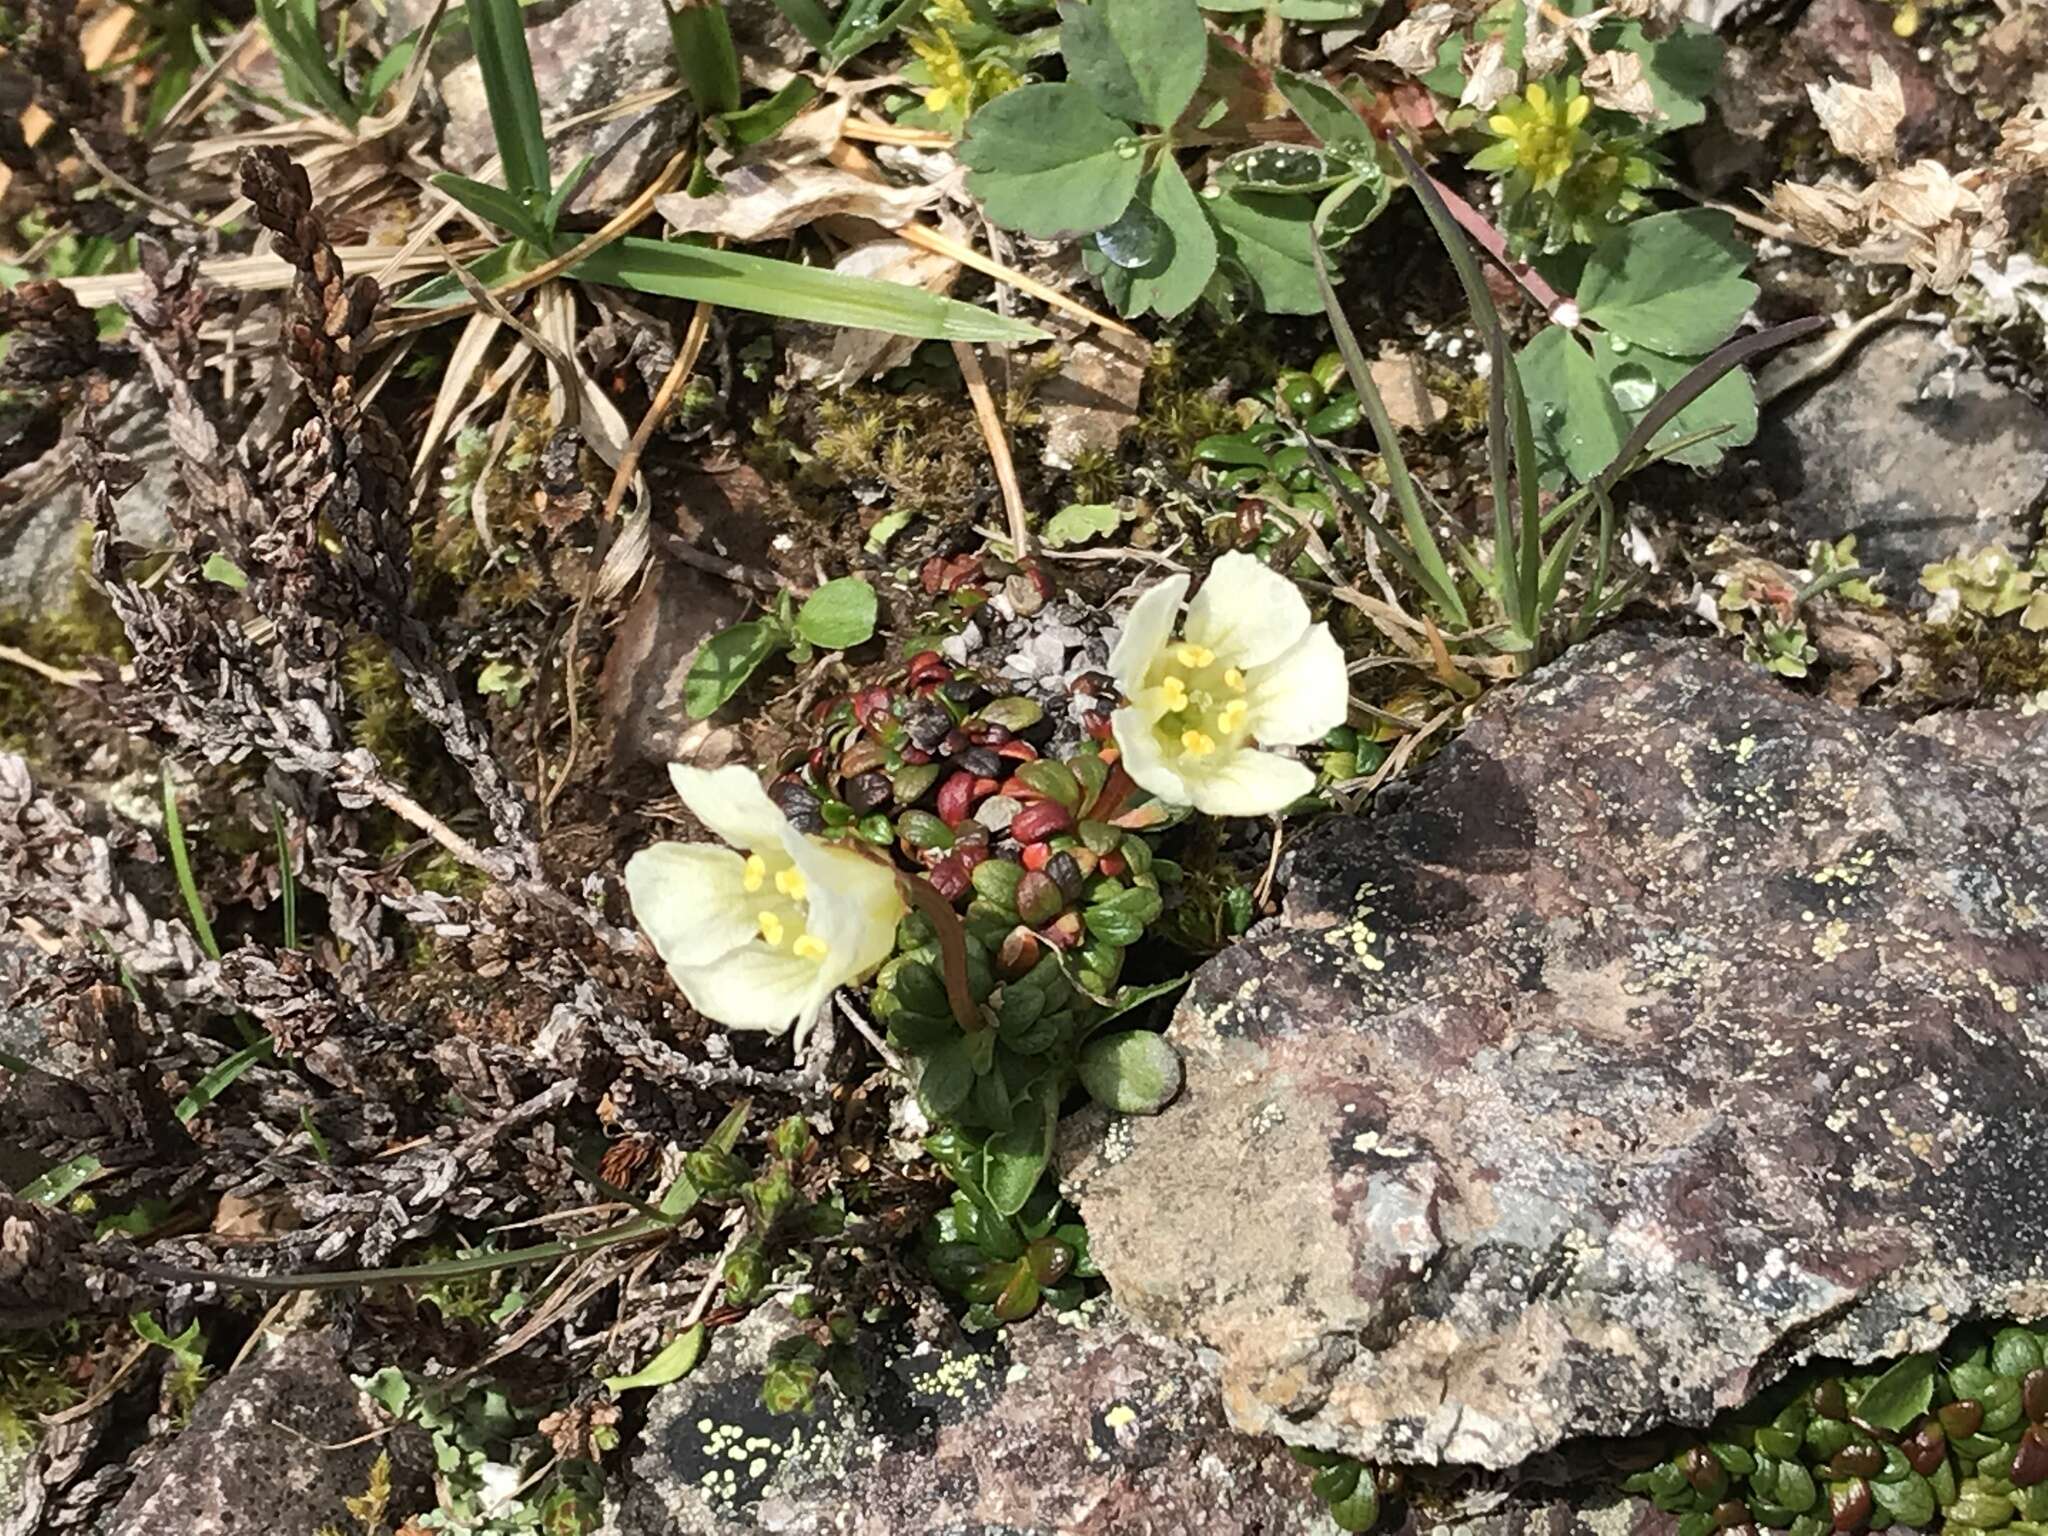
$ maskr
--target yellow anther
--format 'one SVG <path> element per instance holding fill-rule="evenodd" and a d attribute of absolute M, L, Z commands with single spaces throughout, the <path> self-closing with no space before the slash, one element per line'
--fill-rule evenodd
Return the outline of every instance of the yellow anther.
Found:
<path fill-rule="evenodd" d="M 1227 734 L 1235 733 L 1242 727 L 1248 714 L 1249 706 L 1244 699 L 1234 699 L 1225 705 L 1216 718 L 1218 729 Z"/>
<path fill-rule="evenodd" d="M 1176 649 L 1175 654 L 1180 664 L 1193 670 L 1209 666 L 1215 659 L 1214 652 L 1205 647 L 1191 643 L 1182 643 Z"/>
<path fill-rule="evenodd" d="M 759 854 L 749 854 L 745 861 L 743 877 L 743 888 L 748 893 L 754 893 L 761 888 L 767 878 L 767 869 L 765 861 Z"/>
<path fill-rule="evenodd" d="M 1165 700 L 1168 712 L 1180 712 L 1188 706 L 1188 695 L 1184 681 L 1178 674 L 1168 674 L 1160 684 Z"/>
<path fill-rule="evenodd" d="M 796 956 L 805 960 L 818 961 L 826 957 L 828 948 L 824 941 L 809 933 L 804 933 L 795 940 L 792 949 Z"/>
<path fill-rule="evenodd" d="M 764 910 L 757 913 L 757 923 L 762 937 L 771 947 L 779 947 L 784 937 L 784 925 L 780 917 L 772 911 Z"/>
<path fill-rule="evenodd" d="M 1246 685 L 1244 674 L 1240 669 L 1233 667 L 1226 670 L 1223 679 L 1226 687 L 1235 692 L 1244 692 Z"/>
<path fill-rule="evenodd" d="M 1181 742 L 1184 750 L 1189 756 L 1202 757 L 1213 753 L 1216 749 L 1216 744 L 1213 738 L 1197 729 L 1190 729 L 1182 733 Z"/>
<path fill-rule="evenodd" d="M 801 872 L 793 867 L 780 870 L 774 877 L 776 891 L 795 901 L 807 900 L 807 883 Z"/>

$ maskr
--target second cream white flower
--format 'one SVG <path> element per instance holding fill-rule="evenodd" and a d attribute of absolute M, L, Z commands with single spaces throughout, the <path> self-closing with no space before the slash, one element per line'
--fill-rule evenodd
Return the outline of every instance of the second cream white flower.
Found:
<path fill-rule="evenodd" d="M 1349 681 L 1342 651 L 1325 624 L 1316 623 L 1295 584 L 1249 555 L 1230 553 L 1218 560 L 1182 616 L 1190 577 L 1176 576 L 1148 589 L 1131 609 L 1108 666 L 1129 703 L 1114 714 L 1114 731 L 1130 778 L 1157 797 L 1214 815 L 1253 816 L 1278 812 L 1314 788 L 1316 775 L 1307 766 L 1261 747 L 1309 744 L 1345 722 Z"/>

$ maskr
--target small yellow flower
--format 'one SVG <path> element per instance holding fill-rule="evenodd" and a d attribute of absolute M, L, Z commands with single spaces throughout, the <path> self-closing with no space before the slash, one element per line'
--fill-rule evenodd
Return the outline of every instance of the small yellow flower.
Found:
<path fill-rule="evenodd" d="M 1251 556 L 1236 552 L 1220 558 L 1182 616 L 1190 578 L 1174 577 L 1147 590 L 1133 606 L 1108 664 L 1128 702 L 1113 718 L 1124 766 L 1137 784 L 1162 799 L 1217 815 L 1260 815 L 1277 812 L 1314 788 L 1315 774 L 1303 764 L 1260 747 L 1297 745 L 1319 739 L 1345 720 L 1349 679 L 1341 650 L 1325 625 L 1316 623 L 1295 584 Z"/>
<path fill-rule="evenodd" d="M 1592 109 L 1592 99 L 1582 94 L 1577 78 L 1571 78 L 1555 93 L 1541 82 L 1531 82 L 1519 96 L 1506 99 L 1486 123 L 1498 141 L 1473 158 L 1472 164 L 1483 169 L 1518 169 L 1536 190 L 1553 190 L 1591 144 L 1583 126 Z"/>
<path fill-rule="evenodd" d="M 712 772 L 677 765 L 670 772 L 678 792 L 695 817 L 734 848 L 663 842 L 636 853 L 626 866 L 626 883 L 634 914 L 690 1003 L 703 1015 L 731 1027 L 781 1033 L 795 1026 L 799 1042 L 835 990 L 868 974 L 890 955 L 905 906 L 892 869 L 859 853 L 796 832 L 750 771 L 737 765 Z"/>
<path fill-rule="evenodd" d="M 935 115 L 943 115 L 953 109 L 971 111 L 974 87 L 966 60 L 953 34 L 944 28 L 930 31 L 914 31 L 907 34 L 911 47 L 930 74 L 933 83 L 922 94 L 924 106 Z"/>

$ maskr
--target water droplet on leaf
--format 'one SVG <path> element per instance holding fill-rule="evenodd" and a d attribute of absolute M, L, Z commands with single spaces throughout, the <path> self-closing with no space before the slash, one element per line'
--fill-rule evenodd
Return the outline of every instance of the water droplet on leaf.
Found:
<path fill-rule="evenodd" d="M 1645 367 L 1639 364 L 1629 363 L 1616 368 L 1611 379 L 1611 389 L 1616 405 L 1624 411 L 1633 414 L 1648 408 L 1657 396 L 1656 381 Z"/>
<path fill-rule="evenodd" d="M 1134 201 L 1115 222 L 1095 233 L 1093 239 L 1098 250 L 1112 263 L 1126 269 L 1142 268 L 1155 260 L 1162 252 L 1168 235 L 1161 221 L 1142 203 Z"/>

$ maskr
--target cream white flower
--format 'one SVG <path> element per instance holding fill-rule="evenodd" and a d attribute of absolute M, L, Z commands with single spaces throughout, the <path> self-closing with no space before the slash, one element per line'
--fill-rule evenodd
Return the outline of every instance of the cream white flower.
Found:
<path fill-rule="evenodd" d="M 890 955 L 905 906 L 892 868 L 852 850 L 823 843 L 794 829 L 751 771 L 735 764 L 712 772 L 673 764 L 670 776 L 689 811 L 731 847 L 661 842 L 632 856 L 624 873 L 633 912 L 685 996 L 705 1016 L 734 1028 L 779 1033 L 796 1026 L 798 1044 L 836 988 L 862 978 Z"/>
<path fill-rule="evenodd" d="M 1251 816 L 1277 812 L 1315 787 L 1315 773 L 1300 762 L 1257 748 L 1314 742 L 1346 720 L 1348 674 L 1341 650 L 1325 624 L 1315 623 L 1295 584 L 1251 556 L 1233 552 L 1219 559 L 1181 618 L 1189 577 L 1173 577 L 1147 590 L 1131 609 L 1108 665 L 1128 702 L 1112 721 L 1124 766 L 1136 783 L 1157 797 L 1214 815 Z"/>

